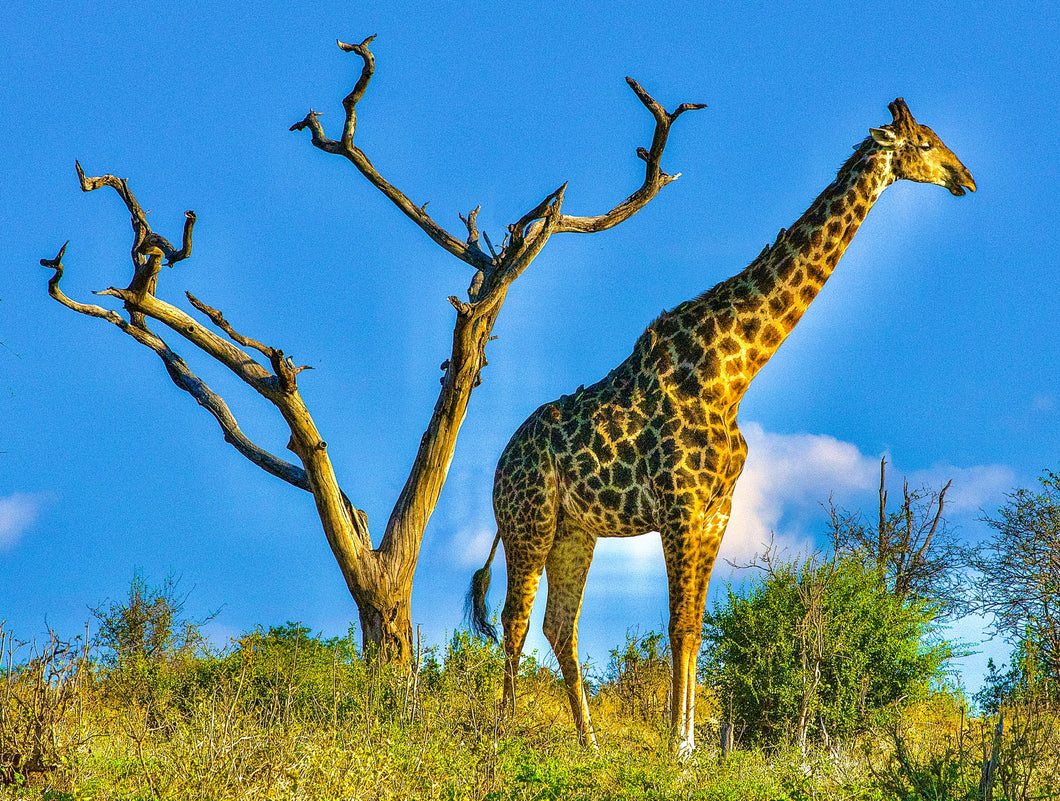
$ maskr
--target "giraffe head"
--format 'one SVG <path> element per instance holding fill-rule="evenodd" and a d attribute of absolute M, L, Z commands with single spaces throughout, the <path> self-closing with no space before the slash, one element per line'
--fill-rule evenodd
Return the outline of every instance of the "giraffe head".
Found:
<path fill-rule="evenodd" d="M 930 128 L 916 122 L 902 98 L 898 98 L 888 106 L 894 119 L 889 125 L 870 129 L 870 136 L 881 148 L 892 151 L 891 170 L 896 179 L 905 179 L 944 186 L 955 196 L 964 196 L 966 188 L 974 192 L 976 187 L 970 172 Z"/>

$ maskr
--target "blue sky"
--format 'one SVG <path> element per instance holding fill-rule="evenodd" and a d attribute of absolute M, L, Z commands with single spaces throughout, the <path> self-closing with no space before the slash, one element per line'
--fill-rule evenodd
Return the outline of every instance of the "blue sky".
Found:
<path fill-rule="evenodd" d="M 878 458 L 887 453 L 895 480 L 937 486 L 953 477 L 951 520 L 968 539 L 984 533 L 978 518 L 1060 461 L 1060 372 L 1057 203 L 1060 75 L 1051 56 L 1060 17 L 1039 4 L 927 3 L 798 3 L 603 3 L 99 2 L 9 2 L 0 29 L 0 121 L 0 211 L 0 620 L 21 638 L 80 633 L 93 605 L 122 596 L 136 570 L 151 582 L 178 575 L 192 616 L 221 609 L 209 630 L 218 641 L 252 627 L 296 620 L 327 634 L 343 633 L 356 614 L 307 496 L 258 470 L 224 444 L 212 419 L 170 383 L 156 357 L 101 321 L 74 314 L 48 298 L 41 260 L 70 238 L 63 289 L 76 300 L 129 279 L 127 214 L 114 192 L 80 193 L 73 165 L 126 178 L 159 232 L 178 239 L 185 208 L 198 212 L 194 256 L 161 276 L 159 296 L 180 303 L 185 289 L 225 312 L 237 328 L 316 368 L 299 381 L 347 492 L 379 532 L 404 481 L 434 401 L 454 315 L 445 297 L 466 291 L 470 269 L 436 247 L 343 160 L 319 152 L 289 126 L 314 107 L 334 137 L 360 62 L 333 45 L 376 34 L 377 74 L 359 110 L 358 142 L 384 175 L 455 233 L 459 215 L 481 204 L 479 223 L 493 238 L 565 180 L 567 213 L 601 214 L 638 186 L 642 172 L 634 149 L 650 144 L 651 120 L 622 79 L 630 74 L 663 104 L 708 103 L 674 125 L 662 168 L 683 174 L 634 219 L 603 235 L 556 237 L 508 295 L 439 508 L 427 530 L 414 595 L 413 619 L 431 643 L 460 625 L 463 594 L 492 537 L 491 476 L 503 444 L 533 407 L 606 374 L 656 315 L 738 271 L 811 203 L 870 127 L 889 122 L 887 103 L 899 95 L 970 167 L 980 191 L 958 199 L 939 187 L 902 183 L 886 191 L 810 312 L 746 394 L 740 417 L 752 449 L 723 555 L 745 559 L 770 535 L 796 549 L 820 534 L 822 501 L 872 513 Z M 629 627 L 665 627 L 664 575 L 656 537 L 600 545 L 582 614 L 582 651 L 602 667 Z M 282 454 L 286 432 L 271 408 L 175 340 L 171 344 L 227 399 L 249 436 Z M 968 684 L 977 684 L 983 658 L 966 666 Z M 975 641 L 981 623 L 972 620 L 960 630 Z"/>

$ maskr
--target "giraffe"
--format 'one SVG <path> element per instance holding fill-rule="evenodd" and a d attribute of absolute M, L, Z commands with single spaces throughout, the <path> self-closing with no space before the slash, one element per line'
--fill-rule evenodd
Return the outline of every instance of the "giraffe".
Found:
<path fill-rule="evenodd" d="M 888 106 L 894 120 L 871 131 L 808 210 L 741 272 L 657 318 L 638 339 L 630 356 L 600 381 L 539 407 L 517 430 L 499 458 L 492 497 L 498 530 L 486 567 L 476 573 L 469 599 L 474 631 L 497 640 L 484 599 L 497 542 L 503 541 L 507 567 L 507 593 L 501 616 L 505 650 L 504 707 L 515 703 L 515 683 L 532 605 L 543 570 L 548 583 L 543 630 L 554 651 L 563 677 L 580 741 L 596 745 L 578 661 L 577 627 L 585 582 L 597 538 L 660 532 L 668 581 L 670 650 L 672 655 L 671 732 L 678 753 L 687 754 L 694 748 L 695 672 L 709 577 L 730 515 L 733 490 L 745 462 L 746 444 L 737 426 L 738 405 L 753 378 L 791 332 L 830 275 L 869 210 L 885 188 L 898 179 L 942 185 L 957 197 L 976 189 L 972 175 L 931 129 L 917 123 L 900 97 Z"/>

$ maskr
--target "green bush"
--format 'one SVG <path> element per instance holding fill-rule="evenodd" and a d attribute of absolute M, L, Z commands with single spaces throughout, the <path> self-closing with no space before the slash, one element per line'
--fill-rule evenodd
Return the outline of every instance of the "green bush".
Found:
<path fill-rule="evenodd" d="M 296 720 L 333 721 L 345 720 L 358 713 L 364 703 L 366 680 L 366 665 L 358 656 L 353 636 L 324 638 L 299 623 L 290 622 L 265 629 L 260 627 L 238 638 L 227 655 L 203 663 L 202 681 L 212 685 L 222 680 L 237 693 L 242 707 L 255 713 L 263 723 L 285 723 Z"/>
<path fill-rule="evenodd" d="M 767 560 L 765 578 L 740 594 L 730 584 L 725 598 L 706 614 L 701 679 L 713 688 L 725 714 L 754 744 L 772 744 L 793 739 L 804 747 L 808 738 L 826 741 L 862 732 L 874 724 L 899 700 L 922 698 L 950 655 L 947 644 L 930 641 L 934 611 L 918 601 L 903 601 L 887 590 L 881 574 L 851 559 L 827 562 L 811 559 L 781 563 Z"/>
<path fill-rule="evenodd" d="M 627 632 L 624 647 L 612 649 L 606 676 L 601 691 L 614 697 L 618 703 L 618 712 L 641 722 L 657 725 L 663 722 L 668 713 L 668 699 L 671 671 L 669 649 L 661 633 L 651 632 L 641 635 L 638 631 Z"/>
<path fill-rule="evenodd" d="M 135 706 L 151 724 L 165 718 L 165 710 L 172 706 L 184 709 L 195 695 L 203 660 L 208 658 L 208 646 L 199 628 L 205 621 L 191 621 L 182 616 L 186 598 L 177 594 L 177 582 L 171 575 L 155 588 L 137 573 L 131 582 L 127 599 L 98 606 L 92 612 L 99 626 L 95 641 L 100 672 L 100 691 L 128 706 Z"/>

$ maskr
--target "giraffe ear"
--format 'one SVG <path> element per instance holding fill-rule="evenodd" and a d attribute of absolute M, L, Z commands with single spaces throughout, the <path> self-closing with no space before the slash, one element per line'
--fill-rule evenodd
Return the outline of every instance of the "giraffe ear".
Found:
<path fill-rule="evenodd" d="M 886 147 L 893 147 L 897 144 L 898 138 L 894 131 L 888 128 L 870 128 L 870 136 L 879 144 Z"/>

